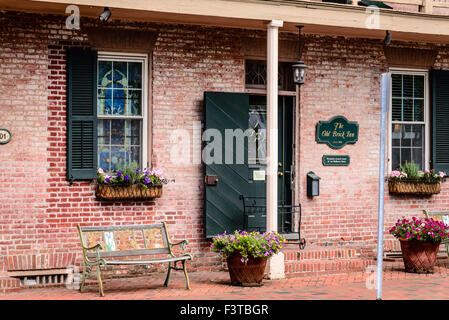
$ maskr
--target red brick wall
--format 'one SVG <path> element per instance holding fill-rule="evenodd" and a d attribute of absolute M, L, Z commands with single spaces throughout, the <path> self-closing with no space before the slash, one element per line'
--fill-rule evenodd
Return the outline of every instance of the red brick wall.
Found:
<path fill-rule="evenodd" d="M 71 186 L 66 180 L 66 133 L 65 51 L 68 46 L 89 46 L 89 38 L 81 31 L 69 31 L 64 28 L 65 17 L 52 17 L 7 13 L 1 15 L 2 25 L 10 27 L 2 31 L 0 91 L 1 127 L 9 128 L 13 135 L 12 143 L 2 146 L 0 181 L 1 194 L 0 255 L 0 271 L 13 270 L 48 268 L 59 268 L 80 262 L 79 240 L 75 227 L 78 223 L 85 225 L 102 224 L 128 224 L 167 221 L 172 240 L 189 239 L 189 250 L 196 256 L 190 267 L 194 269 L 211 269 L 220 262 L 210 251 L 204 236 L 202 208 L 203 198 L 201 165 L 191 164 L 180 169 L 170 161 L 170 134 L 173 129 L 191 129 L 193 121 L 202 121 L 202 98 L 204 90 L 242 91 L 243 63 L 239 41 L 235 42 L 235 31 L 208 29 L 180 26 L 162 26 L 153 54 L 151 65 L 153 76 L 153 162 L 155 166 L 162 168 L 173 181 L 165 187 L 163 197 L 152 202 L 126 202 L 107 203 L 97 201 L 94 196 L 93 184 L 89 182 L 75 182 Z M 150 25 L 139 25 L 140 30 Z"/>
<path fill-rule="evenodd" d="M 65 92 L 65 50 L 67 46 L 89 45 L 89 40 L 84 32 L 64 30 L 65 18 L 11 13 L 0 13 L 0 126 L 11 130 L 13 137 L 9 144 L 0 146 L 0 278 L 8 270 L 63 267 L 80 261 L 79 241 L 75 228 L 76 224 L 129 224 L 167 220 L 173 240 L 188 239 L 195 258 L 191 265 L 195 269 L 209 269 L 221 265 L 215 254 L 211 253 L 204 238 L 202 165 L 191 163 L 181 169 L 171 162 L 170 155 L 172 144 L 169 138 L 173 129 L 192 130 L 192 122 L 203 119 L 202 97 L 205 90 L 244 91 L 244 58 L 239 36 L 250 32 L 229 29 L 160 25 L 152 59 L 153 149 L 153 163 L 164 170 L 175 181 L 165 187 L 163 197 L 153 202 L 104 203 L 96 201 L 92 183 L 76 181 L 72 186 L 66 181 Z M 303 206 L 303 234 L 309 243 L 328 244 L 349 244 L 372 248 L 376 236 L 377 214 L 377 183 L 380 76 L 387 68 L 380 41 L 308 36 L 304 60 L 310 67 L 307 82 L 302 88 L 299 162 L 300 170 L 300 200 Z M 314 130 L 317 121 L 328 119 L 338 113 L 360 124 L 359 142 L 335 152 L 324 145 L 315 143 Z M 428 199 L 392 199 L 386 194 L 386 225 L 391 224 L 398 216 L 419 213 L 422 207 L 436 207 L 446 204 L 448 186 L 444 185 L 442 194 Z M 305 174 L 311 169 L 321 176 L 321 196 L 311 200 L 305 196 Z M 322 167 L 321 159 L 322 154 L 348 154 L 352 158 L 350 167 Z M 438 68 L 449 67 L 447 48 L 442 48 L 436 62 Z M 155 26 L 148 24 L 131 24 L 112 22 L 108 26 L 148 28 Z M 186 146 L 186 152 L 190 153 L 191 146 Z"/>
<path fill-rule="evenodd" d="M 39 27 L 39 16 L 31 16 L 23 19 L 21 24 L 17 25 L 11 24 L 11 18 L 0 13 L 0 75 L 0 127 L 9 129 L 12 134 L 12 139 L 7 145 L 0 145 L 0 278 L 7 269 L 3 260 L 6 256 L 21 254 L 27 252 L 39 252 L 47 250 L 45 245 L 40 240 L 41 236 L 45 237 L 48 228 L 45 226 L 48 170 L 47 151 L 49 134 L 47 128 L 47 43 L 48 31 Z"/>
<path fill-rule="evenodd" d="M 369 249 L 376 247 L 378 212 L 378 181 L 380 110 L 380 84 L 381 74 L 389 69 L 383 51 L 381 41 L 356 39 L 311 37 L 306 42 L 305 63 L 310 66 L 307 77 L 307 82 L 301 87 L 300 136 L 299 160 L 300 174 L 300 199 L 303 208 L 302 223 L 302 234 L 309 242 L 324 245 L 351 245 Z M 386 185 L 385 200 L 385 216 L 386 246 L 390 248 L 399 244 L 387 233 L 390 227 L 402 216 L 422 216 L 422 209 L 437 210 L 444 210 L 448 203 L 449 184 L 443 184 L 441 194 L 426 198 L 389 196 L 387 183 Z M 321 120 L 327 120 L 336 115 L 343 115 L 349 120 L 359 122 L 359 139 L 355 144 L 346 146 L 339 150 L 333 150 L 325 144 L 316 144 L 315 139 L 315 124 Z M 320 196 L 311 199 L 306 196 L 306 173 L 313 170 L 320 178 Z M 322 156 L 326 154 L 350 155 L 350 165 L 333 167 L 322 165 Z M 448 47 L 433 47 L 439 51 L 434 68 L 448 68 Z M 416 44 L 413 47 L 427 49 L 432 47 Z"/>

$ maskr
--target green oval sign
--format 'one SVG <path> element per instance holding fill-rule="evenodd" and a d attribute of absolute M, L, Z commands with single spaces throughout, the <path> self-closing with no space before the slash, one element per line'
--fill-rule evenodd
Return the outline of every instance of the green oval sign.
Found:
<path fill-rule="evenodd" d="M 343 148 L 347 144 L 351 144 L 355 143 L 358 139 L 358 130 L 359 126 L 357 122 L 351 122 L 347 120 L 344 116 L 339 116 L 334 117 L 328 121 L 318 121 L 316 128 L 316 141 L 319 143 L 326 143 L 330 147 L 334 149 L 339 149 Z"/>

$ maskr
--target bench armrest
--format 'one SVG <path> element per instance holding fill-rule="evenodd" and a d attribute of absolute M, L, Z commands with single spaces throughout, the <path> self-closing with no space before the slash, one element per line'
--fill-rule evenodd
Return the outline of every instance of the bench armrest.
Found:
<path fill-rule="evenodd" d="M 180 246 L 183 251 L 184 254 L 187 255 L 185 246 L 188 245 L 188 240 L 182 240 L 182 241 L 174 243 L 169 243 L 170 247 L 172 247 L 178 245 Z"/>
<path fill-rule="evenodd" d="M 97 244 L 91 247 L 86 247 L 82 244 L 83 253 L 83 257 L 85 262 L 90 265 L 103 264 L 105 263 L 103 259 L 101 259 L 99 250 L 102 249 L 102 245 L 101 244 Z M 87 255 L 87 251 L 89 251 L 90 250 L 95 250 L 96 255 L 96 260 L 94 261 L 90 260 Z"/>
<path fill-rule="evenodd" d="M 86 246 L 82 245 L 83 246 L 83 250 L 87 250 L 86 251 L 90 250 L 94 250 L 98 251 L 98 249 L 102 249 L 102 248 L 101 244 L 96 244 L 95 246 L 89 247 L 84 247 Z"/>

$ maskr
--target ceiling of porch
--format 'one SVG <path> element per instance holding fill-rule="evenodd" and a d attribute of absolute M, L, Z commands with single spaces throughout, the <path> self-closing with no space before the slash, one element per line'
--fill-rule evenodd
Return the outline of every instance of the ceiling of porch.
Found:
<path fill-rule="evenodd" d="M 301 1 L 220 0 L 105 0 L 1 0 L 0 5 L 0 10 L 10 10 L 35 13 L 66 15 L 65 10 L 68 5 L 77 4 L 80 9 L 81 17 L 97 17 L 107 5 L 112 11 L 111 19 L 165 23 L 202 25 L 260 30 L 266 29 L 267 22 L 274 19 L 284 21 L 284 26 L 279 31 L 297 33 L 296 24 L 304 25 L 303 33 L 352 37 L 372 38 L 383 39 L 386 30 L 390 30 L 394 40 L 421 42 L 449 43 L 449 19 L 445 16 L 395 11 L 380 9 L 380 29 L 369 29 L 364 26 L 368 16 L 364 7 L 341 5 L 329 3 Z"/>

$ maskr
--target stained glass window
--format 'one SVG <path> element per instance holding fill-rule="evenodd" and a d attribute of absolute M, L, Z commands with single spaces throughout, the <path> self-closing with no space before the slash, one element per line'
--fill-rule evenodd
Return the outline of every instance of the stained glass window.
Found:
<path fill-rule="evenodd" d="M 116 171 L 121 167 L 136 162 L 140 167 L 142 158 L 143 94 L 143 78 L 144 62 L 129 60 L 99 58 L 98 65 L 98 72 L 97 93 L 98 101 L 97 105 L 98 109 L 98 166 L 108 172 Z"/>

